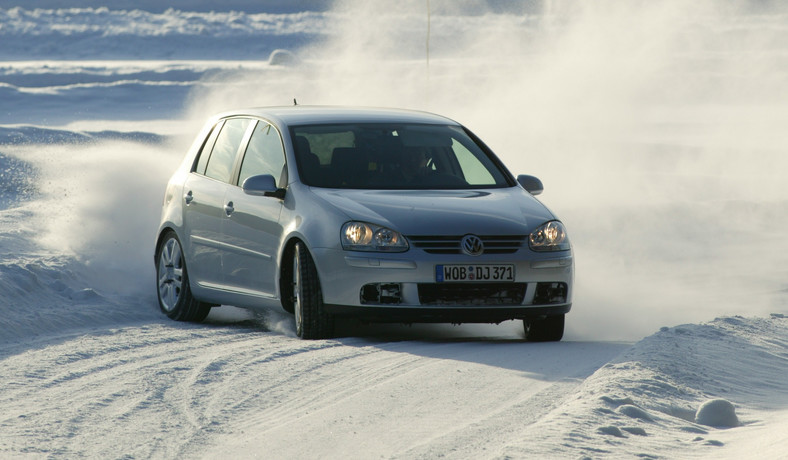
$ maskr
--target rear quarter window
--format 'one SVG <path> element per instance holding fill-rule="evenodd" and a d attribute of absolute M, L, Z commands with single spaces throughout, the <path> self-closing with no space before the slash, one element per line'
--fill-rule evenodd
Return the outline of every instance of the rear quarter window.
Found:
<path fill-rule="evenodd" d="M 204 175 L 207 164 L 212 150 L 214 146 L 219 133 L 223 125 L 224 121 L 221 121 L 215 125 L 211 131 L 207 139 L 204 143 L 201 150 L 196 164 L 193 170 L 196 173 Z"/>

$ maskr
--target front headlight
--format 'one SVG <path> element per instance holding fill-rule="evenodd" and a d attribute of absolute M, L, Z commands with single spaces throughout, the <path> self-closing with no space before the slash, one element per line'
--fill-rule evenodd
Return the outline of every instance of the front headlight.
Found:
<path fill-rule="evenodd" d="M 552 251 L 561 251 L 570 249 L 570 243 L 565 228 L 561 222 L 557 221 L 550 221 L 539 227 L 530 234 L 529 239 L 529 246 L 532 250 L 541 252 Z"/>
<path fill-rule="evenodd" d="M 341 241 L 343 249 L 347 250 L 381 252 L 403 252 L 409 249 L 409 245 L 403 236 L 399 233 L 388 228 L 362 222 L 356 222 L 355 221 L 344 224 L 341 230 Z"/>

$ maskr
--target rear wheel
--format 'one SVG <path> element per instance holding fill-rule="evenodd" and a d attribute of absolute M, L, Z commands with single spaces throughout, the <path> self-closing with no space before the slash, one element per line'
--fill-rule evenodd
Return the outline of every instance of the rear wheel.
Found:
<path fill-rule="evenodd" d="M 332 316 L 325 312 L 320 284 L 314 261 L 306 248 L 302 243 L 297 243 L 294 248 L 293 263 L 293 303 L 297 336 L 306 339 L 323 339 L 332 337 L 334 332 L 334 320 Z"/>
<path fill-rule="evenodd" d="M 557 315 L 543 317 L 527 318 L 523 320 L 525 336 L 525 340 L 531 342 L 539 342 L 560 341 L 563 336 L 565 321 L 565 314 Z"/>
<path fill-rule="evenodd" d="M 188 275 L 181 245 L 175 233 L 168 232 L 159 248 L 157 256 L 157 289 L 159 305 L 162 312 L 172 319 L 179 321 L 199 322 L 205 319 L 210 311 L 211 305 L 198 301 L 193 297 L 190 289 Z"/>

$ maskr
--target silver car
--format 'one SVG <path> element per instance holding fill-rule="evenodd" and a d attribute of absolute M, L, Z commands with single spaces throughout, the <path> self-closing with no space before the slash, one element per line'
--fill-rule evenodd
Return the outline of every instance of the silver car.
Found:
<path fill-rule="evenodd" d="M 202 321 L 214 305 L 232 305 L 247 308 L 281 307 L 294 314 L 297 334 L 306 340 L 332 337 L 336 320 L 351 318 L 373 322 L 403 322 L 494 323 L 523 319 L 526 341 L 558 341 L 563 335 L 565 314 L 571 309 L 574 258 L 564 225 L 534 196 L 542 192 L 542 183 L 533 176 L 514 177 L 482 141 L 457 122 L 431 113 L 386 109 L 293 106 L 242 110 L 219 114 L 208 121 L 167 185 L 155 253 L 160 310 L 176 321 Z"/>

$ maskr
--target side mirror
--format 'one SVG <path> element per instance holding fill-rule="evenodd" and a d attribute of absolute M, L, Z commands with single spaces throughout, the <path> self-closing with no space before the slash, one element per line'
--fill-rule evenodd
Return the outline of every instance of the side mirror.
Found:
<path fill-rule="evenodd" d="M 538 195 L 542 193 L 544 189 L 544 187 L 540 179 L 534 176 L 528 175 L 519 175 L 517 178 L 518 183 L 528 192 L 533 195 Z"/>
<path fill-rule="evenodd" d="M 254 196 L 260 196 L 275 197 L 281 199 L 285 197 L 285 189 L 279 189 L 276 185 L 276 181 L 272 175 L 265 174 L 248 177 L 243 183 L 242 186 L 244 193 Z"/>

